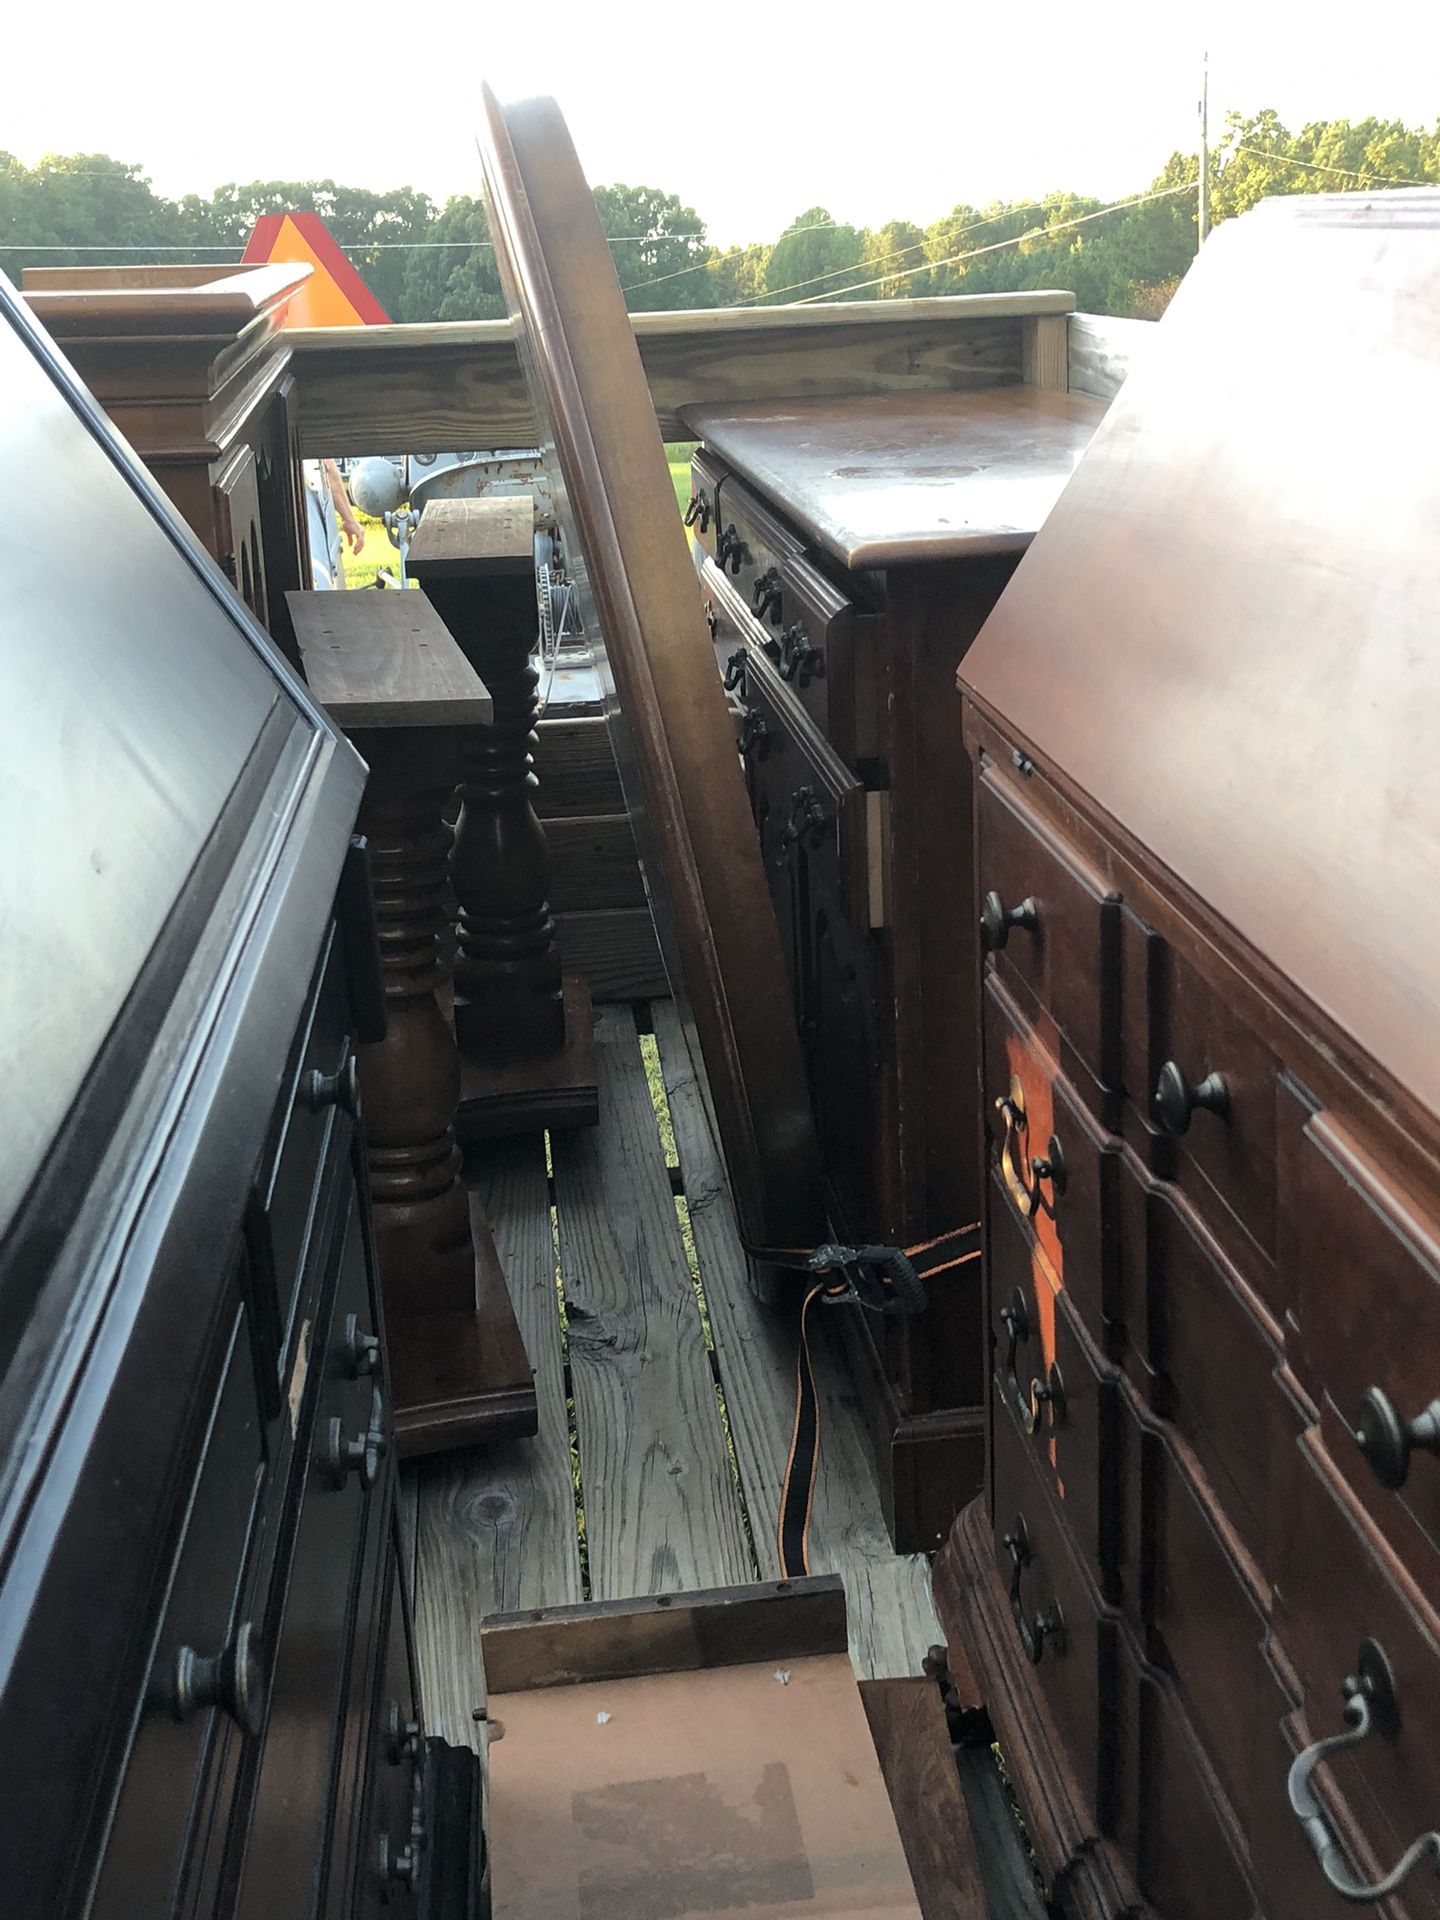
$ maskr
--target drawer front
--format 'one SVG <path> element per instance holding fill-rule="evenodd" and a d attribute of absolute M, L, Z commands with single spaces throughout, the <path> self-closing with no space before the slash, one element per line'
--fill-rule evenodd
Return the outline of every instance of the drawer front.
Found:
<path fill-rule="evenodd" d="M 250 1342 L 243 1314 L 231 1338 L 226 1367 L 160 1627 L 147 1700 L 130 1753 L 91 1911 L 95 1920 L 132 1920 L 136 1914 L 169 1912 L 184 1883 L 187 1837 L 199 1828 L 212 1787 L 211 1763 L 230 1725 L 254 1727 L 262 1710 L 263 1652 L 257 1623 L 240 1617 L 246 1552 L 264 1474 L 261 1431 Z"/>
<path fill-rule="evenodd" d="M 783 681 L 792 689 L 812 721 L 846 763 L 878 753 L 879 731 L 870 627 L 847 598 L 806 561 L 793 557 L 781 566 L 783 626 L 764 630 L 763 646 Z"/>
<path fill-rule="evenodd" d="M 999 1575 L 1010 1596 L 1011 1618 L 1021 1659 L 1033 1662 L 1035 1687 L 1045 1701 L 1085 1799 L 1102 1830 L 1108 1830 L 1114 1811 L 1110 1803 L 1113 1775 L 1112 1716 L 1100 1707 L 1113 1696 L 1114 1622 L 1103 1617 L 1035 1472 L 1026 1441 L 1013 1421 L 998 1418 L 994 1428 L 995 1557 Z"/>
<path fill-rule="evenodd" d="M 384 1607 L 385 1637 L 377 1710 L 371 1742 L 370 1782 L 360 1866 L 357 1911 L 402 1917 L 414 1911 L 416 1872 L 428 1838 L 423 1773 L 423 1733 L 417 1709 L 399 1581 L 398 1561 L 392 1553 Z"/>
<path fill-rule="evenodd" d="M 322 957 L 307 1015 L 281 1090 L 272 1137 L 257 1185 L 247 1236 L 259 1300 L 256 1306 L 280 1371 L 284 1372 L 296 1294 L 320 1199 L 319 1171 L 331 1147 L 332 1129 L 353 1127 L 355 1069 L 352 1037 L 348 1030 L 348 997 L 341 944 L 333 932 Z M 343 1153 L 347 1143 L 336 1141 L 333 1151 Z"/>
<path fill-rule="evenodd" d="M 1180 1185 L 1221 1241 L 1252 1270 L 1277 1313 L 1287 1303 L 1274 1298 L 1275 1199 L 1277 1063 L 1271 1051 L 1237 1014 L 1234 997 L 1214 988 L 1168 945 L 1156 967 L 1157 989 L 1151 1004 L 1151 1043 L 1145 1112 L 1153 1168 Z"/>
<path fill-rule="evenodd" d="M 983 995 L 985 1115 L 990 1135 L 991 1160 L 1014 1206 L 1028 1221 L 1057 1280 L 1101 1349 L 1113 1353 L 1119 1336 L 1116 1295 L 1120 1239 L 1118 1208 L 1119 1142 L 1100 1131 L 995 975 L 986 978 Z"/>
<path fill-rule="evenodd" d="M 803 557 L 802 542 L 740 481 L 730 475 L 719 486 L 719 521 L 714 558 L 746 609 L 764 632 L 779 637 L 787 624 L 786 591 L 782 568 Z"/>
<path fill-rule="evenodd" d="M 685 523 L 697 547 L 710 557 L 714 558 L 718 533 L 718 501 L 720 481 L 728 469 L 708 450 L 702 447 L 691 458 L 691 494 L 684 513 Z"/>
<path fill-rule="evenodd" d="M 1378 1524 L 1406 1551 L 1407 1521 L 1440 1553 L 1440 1459 L 1424 1447 L 1428 1408 L 1440 1399 L 1440 1224 L 1400 1189 L 1332 1114 L 1312 1114 L 1297 1094 L 1282 1094 L 1281 1188 L 1282 1192 L 1281 1264 L 1293 1288 L 1304 1346 L 1317 1385 L 1328 1404 L 1335 1462 Z"/>
<path fill-rule="evenodd" d="M 358 1196 L 351 1194 L 342 1230 L 339 1274 L 333 1318 L 321 1354 L 308 1466 L 296 1528 L 282 1615 L 274 1625 L 274 1668 L 269 1719 L 252 1812 L 238 1913 L 258 1919 L 311 1910 L 303 1901 L 318 1898 L 325 1866 L 366 1514 L 382 1483 L 389 1442 L 382 1378 L 365 1370 L 348 1330 L 374 1328 Z"/>
<path fill-rule="evenodd" d="M 1274 1334 L 1262 1324 L 1238 1277 L 1190 1211 L 1161 1187 L 1148 1194 L 1148 1329 L 1152 1400 L 1195 1452 L 1215 1484 L 1221 1503 L 1247 1548 L 1261 1565 L 1272 1559 L 1278 1491 L 1288 1478 L 1286 1455 L 1298 1436 L 1297 1421 L 1275 1378 L 1282 1359 Z"/>
<path fill-rule="evenodd" d="M 1033 1239 L 1017 1219 L 996 1182 L 992 1189 L 989 1250 L 995 1397 L 1009 1410 L 996 1418 L 1010 1420 L 1025 1441 L 1073 1540 L 1085 1557 L 1100 1591 L 1109 1591 L 1118 1547 L 1114 1522 L 1116 1449 L 1114 1443 L 1115 1377 L 1092 1350 L 1063 1292 L 1056 1291 Z"/>
<path fill-rule="evenodd" d="M 1343 1732 L 1344 1681 L 1358 1672 L 1361 1647 L 1371 1641 L 1382 1651 L 1392 1679 L 1397 1710 L 1393 1720 L 1381 1716 L 1374 1730 L 1355 1748 L 1323 1763 L 1335 1791 L 1342 1797 L 1382 1866 L 1387 1870 L 1419 1834 L 1440 1827 L 1440 1749 L 1434 1735 L 1440 1694 L 1440 1627 L 1426 1600 L 1408 1583 L 1322 1447 L 1309 1440 L 1297 1453 L 1290 1519 L 1281 1562 L 1279 1629 L 1298 1669 L 1308 1730 L 1316 1738 Z M 1405 1888 L 1406 1901 L 1419 1913 L 1440 1913 L 1433 1866 L 1421 1865 Z"/>
<path fill-rule="evenodd" d="M 1104 1092 L 1119 1089 L 1119 900 L 1073 848 L 1065 847 L 1046 822 L 990 767 L 981 774 L 978 795 L 978 881 L 981 940 L 990 964 L 1041 1028 L 1042 1039 L 1051 1040 L 1046 1028 L 1053 1025 L 1061 1062 L 1108 1124 L 1110 1106 Z"/>

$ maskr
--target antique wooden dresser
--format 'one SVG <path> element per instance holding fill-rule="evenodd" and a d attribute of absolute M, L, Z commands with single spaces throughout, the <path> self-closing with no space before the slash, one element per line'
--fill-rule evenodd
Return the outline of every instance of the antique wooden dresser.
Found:
<path fill-rule="evenodd" d="M 975 1105 L 960 1093 L 975 1082 L 970 1022 L 978 944 L 969 917 L 969 787 L 952 741 L 953 672 L 1084 449 L 1103 408 L 1095 401 L 1017 385 L 964 392 L 690 408 L 685 417 L 704 442 L 695 456 L 689 518 L 720 667 L 736 699 L 738 734 L 799 1020 L 835 1228 L 860 1241 L 910 1245 L 977 1219 L 979 1143 Z M 901 1321 L 847 1312 L 847 1332 L 874 1434 L 887 1515 L 898 1548 L 934 1550 L 980 1481 L 983 1458 L 982 1322 L 978 1283 L 963 1270 L 936 1278 L 923 1316 Z"/>
<path fill-rule="evenodd" d="M 1440 463 L 1440 194 L 1272 201 L 1214 234 L 960 671 L 975 796 L 974 911 L 987 949 L 980 1006 L 992 1439 L 987 1492 L 958 1522 L 935 1582 L 947 1634 L 978 1674 L 1057 1907 L 1076 1916 L 1157 1911 L 1169 1920 L 1322 1920 L 1356 1903 L 1394 1915 L 1440 1914 L 1440 1178 Z M 1302 284 L 1322 325 L 1296 326 L 1293 289 Z"/>
<path fill-rule="evenodd" d="M 27 488 L 27 551 L 0 630 L 6 681 L 0 773 L 4 1151 L 0 1196 L 0 1905 L 17 1917 L 264 1916 L 467 1913 L 476 1902 L 474 1762 L 423 1737 L 395 1526 L 386 1361 L 356 1116 L 356 1047 L 384 1031 L 363 844 L 351 841 L 363 771 L 6 286 L 0 281 L 0 443 Z"/>

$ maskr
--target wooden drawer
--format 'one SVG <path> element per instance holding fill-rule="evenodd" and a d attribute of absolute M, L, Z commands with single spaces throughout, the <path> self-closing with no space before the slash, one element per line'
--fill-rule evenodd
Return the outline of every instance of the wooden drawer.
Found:
<path fill-rule="evenodd" d="M 358 1863 L 354 1913 L 383 1914 L 401 1920 L 415 1910 L 415 1882 L 428 1837 L 423 1785 L 423 1730 L 418 1716 L 400 1584 L 398 1557 L 391 1551 L 386 1557 L 387 1571 L 379 1613 L 383 1642 L 377 1669 L 378 1695 L 370 1731 L 367 1792 Z"/>
<path fill-rule="evenodd" d="M 718 533 L 718 499 L 720 482 L 728 470 L 710 451 L 702 447 L 691 458 L 691 494 L 684 513 L 684 521 L 697 548 L 714 558 Z"/>
<path fill-rule="evenodd" d="M 740 481 L 730 475 L 720 482 L 718 531 L 714 553 L 715 560 L 730 582 L 746 610 L 764 630 L 777 636 L 784 632 L 788 616 L 783 566 L 804 556 L 801 541 Z"/>
<path fill-rule="evenodd" d="M 1312 1376 L 1327 1405 L 1326 1428 L 1337 1464 L 1369 1512 L 1404 1553 L 1411 1549 L 1407 1520 L 1440 1553 L 1440 1459 L 1409 1441 L 1408 1430 L 1440 1396 L 1440 1222 L 1403 1191 L 1334 1115 L 1315 1112 L 1289 1087 L 1281 1097 L 1281 1267 L 1293 1295 Z"/>
<path fill-rule="evenodd" d="M 262 1351 L 272 1356 L 277 1383 L 290 1368 L 293 1309 L 320 1202 L 319 1172 L 331 1147 L 332 1128 L 352 1129 L 356 1090 L 353 1043 L 348 1028 L 348 999 L 342 947 L 333 930 L 321 958 L 306 1016 L 301 1020 L 296 1046 L 285 1075 L 247 1222 L 247 1243 L 256 1296 L 256 1314 Z M 335 1142 L 336 1155 L 346 1152 L 345 1143 Z"/>
<path fill-rule="evenodd" d="M 1119 1057 L 1119 897 L 992 766 L 985 766 L 978 784 L 978 890 L 982 940 L 991 966 L 1012 990 L 1104 1126 L 1116 1118 Z"/>
<path fill-rule="evenodd" d="M 357 1193 L 348 1188 L 338 1230 L 339 1270 L 332 1323 L 311 1364 L 314 1416 L 282 1610 L 270 1629 L 274 1655 L 269 1717 L 255 1792 L 237 1913 L 258 1920 L 297 1910 L 296 1889 L 319 1888 L 325 1872 L 327 1829 L 360 1570 L 366 1510 L 386 1471 L 390 1435 L 381 1377 L 366 1370 L 348 1330 L 375 1326 Z"/>
<path fill-rule="evenodd" d="M 1270 1562 L 1275 1535 L 1277 1491 L 1287 1480 L 1286 1453 L 1295 1443 L 1299 1423 L 1276 1378 L 1281 1362 L 1278 1330 L 1261 1319 L 1258 1304 L 1189 1208 L 1162 1185 L 1147 1195 L 1148 1366 L 1151 1402 L 1196 1452 L 1245 1546 L 1261 1565 Z"/>
<path fill-rule="evenodd" d="M 1237 1013 L 1237 995 L 1214 986 L 1165 943 L 1152 966 L 1149 1063 L 1141 1109 L 1146 1123 L 1143 1136 L 1153 1170 L 1179 1184 L 1232 1255 L 1254 1273 L 1255 1283 L 1278 1315 L 1287 1303 L 1276 1295 L 1274 1274 L 1277 1061 L 1268 1047 Z"/>
<path fill-rule="evenodd" d="M 996 1413 L 997 1420 L 1010 1419 L 1024 1439 L 1072 1539 L 1085 1558 L 1100 1592 L 1113 1596 L 1112 1574 L 1118 1549 L 1115 1509 L 1116 1379 L 1086 1338 L 1063 1291 L 1056 1291 L 1036 1243 L 1009 1206 L 998 1181 L 992 1185 L 989 1248 L 995 1399 L 1009 1411 Z"/>
<path fill-rule="evenodd" d="M 1207 1761 L 1169 1677 L 1139 1662 L 1129 1644 L 1122 1644 L 1119 1660 L 1118 1708 L 1128 1733 L 1119 1839 L 1139 1889 L 1166 1920 L 1245 1920 L 1256 1911 L 1239 1823 Z"/>
<path fill-rule="evenodd" d="M 1035 1687 L 1047 1706 L 1084 1799 L 1104 1831 L 1113 1822 L 1113 1714 L 1100 1708 L 1113 1697 L 1114 1623 L 1100 1609 L 1038 1477 L 1027 1442 L 1014 1421 L 1001 1418 L 994 1425 L 994 1534 L 996 1567 L 1008 1592 L 1019 1659 L 1033 1663 Z"/>
<path fill-rule="evenodd" d="M 1099 1130 L 1009 993 L 992 972 L 983 988 L 984 1108 L 990 1138 L 991 1160 L 1014 1207 L 1027 1219 L 1056 1278 L 1102 1351 L 1118 1350 L 1117 1277 L 1120 1247 L 1119 1190 L 1119 1142 Z M 1043 1179 L 1034 1169 L 1037 1161 L 1053 1170 Z"/>
<path fill-rule="evenodd" d="M 762 627 L 762 645 L 783 681 L 792 689 L 812 721 L 847 764 L 879 752 L 879 726 L 871 622 L 857 613 L 851 601 L 806 561 L 795 556 L 781 564 L 783 625 Z"/>
<path fill-rule="evenodd" d="M 243 1314 L 231 1335 L 223 1381 L 189 1509 L 154 1653 L 147 1699 L 129 1754 L 91 1913 L 93 1920 L 129 1920 L 141 1913 L 167 1913 L 181 1902 L 187 1867 L 187 1840 L 212 1816 L 210 1809 L 222 1789 L 233 1792 L 233 1767 L 217 1764 L 229 1719 L 241 1733 L 255 1733 L 263 1715 L 264 1664 L 258 1623 L 241 1617 L 246 1553 L 265 1472 L 252 1352 Z"/>
<path fill-rule="evenodd" d="M 1419 1834 L 1440 1827 L 1440 1750 L 1434 1736 L 1440 1694 L 1440 1622 L 1420 1590 L 1412 1584 L 1318 1442 L 1308 1438 L 1297 1454 L 1281 1567 L 1278 1625 L 1298 1670 L 1309 1732 L 1315 1738 L 1342 1733 L 1343 1682 L 1358 1671 L 1360 1648 L 1369 1641 L 1381 1648 L 1393 1679 L 1397 1713 L 1352 1750 L 1324 1762 L 1329 1781 L 1345 1802 L 1379 1863 L 1387 1870 Z M 1433 1867 L 1422 1864 L 1406 1885 L 1406 1899 L 1416 1913 L 1440 1914 L 1440 1896 Z"/>

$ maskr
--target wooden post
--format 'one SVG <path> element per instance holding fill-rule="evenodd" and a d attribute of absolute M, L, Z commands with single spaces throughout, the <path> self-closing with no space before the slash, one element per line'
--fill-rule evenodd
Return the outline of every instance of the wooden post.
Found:
<path fill-rule="evenodd" d="M 461 1137 L 469 1139 L 541 1127 L 554 1129 L 594 1124 L 598 1116 L 597 1066 L 588 989 L 580 979 L 563 980 L 555 927 L 548 900 L 548 849 L 534 805 L 538 677 L 532 657 L 537 635 L 532 498 L 527 494 L 428 503 L 407 562 L 492 698 L 492 724 L 468 730 L 462 742 L 462 812 L 451 876 L 460 908 L 455 1020 L 462 1057 Z"/>
<path fill-rule="evenodd" d="M 360 1049 L 359 1066 L 377 1250 L 390 1350 L 397 1448 L 402 1454 L 434 1451 L 502 1434 L 534 1433 L 537 1419 L 534 1384 L 483 1208 L 464 1188 L 454 1122 L 461 1081 L 455 1037 L 440 1000 L 448 981 L 438 939 L 448 920 L 450 829 L 442 816 L 456 786 L 458 724 L 488 715 L 488 699 L 422 594 L 292 594 L 291 610 L 308 679 L 318 698 L 351 736 L 372 769 L 358 824 L 370 843 L 388 1028 L 385 1040 Z"/>

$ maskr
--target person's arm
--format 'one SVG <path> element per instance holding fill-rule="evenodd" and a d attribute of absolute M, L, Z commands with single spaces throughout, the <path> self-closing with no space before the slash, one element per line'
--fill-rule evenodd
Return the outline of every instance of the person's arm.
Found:
<path fill-rule="evenodd" d="M 346 491 L 342 477 L 334 460 L 326 459 L 322 463 L 343 534 L 349 543 L 351 556 L 358 555 L 364 546 L 365 530 L 358 520 Z"/>

